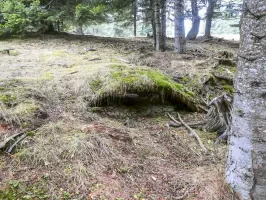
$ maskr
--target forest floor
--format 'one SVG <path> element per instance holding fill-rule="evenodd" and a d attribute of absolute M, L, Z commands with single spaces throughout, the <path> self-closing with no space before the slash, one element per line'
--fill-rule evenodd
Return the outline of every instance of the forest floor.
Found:
<path fill-rule="evenodd" d="M 208 40 L 200 39 L 188 43 L 188 51 L 185 55 L 173 53 L 172 40 L 168 39 L 168 48 L 166 52 L 154 52 L 151 38 L 126 39 L 104 38 L 89 36 L 44 36 L 27 39 L 12 39 L 0 41 L 0 141 L 15 133 L 24 132 L 30 135 L 20 143 L 13 154 L 1 153 L 0 158 L 0 199 L 96 199 L 115 200 L 146 199 L 161 200 L 165 199 L 222 200 L 236 199 L 224 181 L 224 176 L 227 146 L 223 144 L 214 145 L 217 134 L 197 130 L 204 143 L 211 151 L 206 154 L 200 147 L 195 139 L 191 137 L 184 127 L 166 129 L 164 125 L 170 120 L 165 113 L 169 113 L 176 117 L 177 110 L 186 122 L 204 121 L 204 113 L 190 112 L 180 106 L 168 102 L 162 103 L 147 101 L 132 105 L 114 100 L 111 104 L 92 106 L 88 104 L 96 95 L 103 80 L 109 78 L 107 73 L 111 68 L 128 69 L 138 69 L 139 65 L 147 69 L 158 70 L 194 91 L 198 91 L 206 102 L 224 92 L 232 92 L 232 85 L 225 81 L 207 83 L 211 73 L 226 73 L 226 76 L 233 76 L 236 67 L 221 62 L 219 57 L 234 58 L 238 49 L 238 43 L 218 39 Z M 13 49 L 8 53 L 3 49 Z M 203 87 L 205 92 L 199 92 Z M 109 90 L 113 89 L 111 84 Z"/>

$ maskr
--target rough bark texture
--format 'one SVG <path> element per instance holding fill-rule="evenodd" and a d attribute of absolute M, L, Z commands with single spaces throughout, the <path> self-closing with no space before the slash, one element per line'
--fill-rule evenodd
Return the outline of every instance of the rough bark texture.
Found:
<path fill-rule="evenodd" d="M 161 47 L 161 28 L 160 13 L 160 0 L 154 0 L 154 5 L 155 19 L 156 35 L 156 50 L 159 51 Z"/>
<path fill-rule="evenodd" d="M 166 7 L 167 1 L 165 0 L 161 0 L 161 25 L 162 29 L 161 40 L 161 50 L 164 51 L 165 51 L 166 39 Z"/>
<path fill-rule="evenodd" d="M 185 34 L 184 17 L 184 0 L 176 0 L 175 3 L 175 20 L 174 18 L 175 24 L 175 51 L 179 53 L 185 53 L 186 51 L 186 41 Z"/>
<path fill-rule="evenodd" d="M 235 89 L 236 93 L 234 99 L 232 129 L 229 138 L 229 151 L 226 178 L 228 182 L 243 200 L 266 200 L 266 111 L 266 26 L 266 0 L 244 0 L 241 30 L 241 40 L 238 67 L 239 67 L 235 82 Z"/>
<path fill-rule="evenodd" d="M 203 36 L 208 37 L 212 36 L 211 35 L 211 31 L 212 21 L 214 8 L 215 2 L 215 0 L 208 0 L 208 5 L 206 17 L 205 35 Z"/>
<path fill-rule="evenodd" d="M 196 39 L 197 36 L 199 32 L 200 22 L 200 18 L 198 13 L 198 9 L 197 0 L 191 0 L 192 16 L 192 27 L 187 36 L 187 37 L 189 40 L 193 40 Z"/>

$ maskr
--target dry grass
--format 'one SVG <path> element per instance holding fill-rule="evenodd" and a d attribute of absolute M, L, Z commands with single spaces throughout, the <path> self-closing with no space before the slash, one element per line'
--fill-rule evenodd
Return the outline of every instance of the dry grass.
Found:
<path fill-rule="evenodd" d="M 136 39 L 131 41 L 120 39 L 91 38 L 65 39 L 55 37 L 48 40 L 15 40 L 1 42 L 2 46 L 14 47 L 18 54 L 14 56 L 3 55 L 0 65 L 0 69 L 6 69 L 0 75 L 0 94 L 4 95 L 17 96 L 8 102 L 0 101 L 0 128 L 2 123 L 14 124 L 24 131 L 38 128 L 37 133 L 32 137 L 26 138 L 16 150 L 14 155 L 0 155 L 0 187 L 14 180 L 25 186 L 26 190 L 18 195 L 28 195 L 32 185 L 36 186 L 49 194 L 49 199 L 134 199 L 134 197 L 149 199 L 174 199 L 183 195 L 190 199 L 216 200 L 235 199 L 223 182 L 223 170 L 226 146 L 222 145 L 210 154 L 204 154 L 194 139 L 189 137 L 185 129 L 172 129 L 168 132 L 160 135 L 155 135 L 169 119 L 165 115 L 166 111 L 174 114 L 175 106 L 160 103 L 152 105 L 151 97 L 156 97 L 165 100 L 169 97 L 176 97 L 174 103 L 183 102 L 188 106 L 192 102 L 198 102 L 192 93 L 183 85 L 175 83 L 168 78 L 187 69 L 186 73 L 195 65 L 199 66 L 193 73 L 206 74 L 211 67 L 212 60 L 205 62 L 206 56 L 200 57 L 200 53 L 192 51 L 194 47 L 191 43 L 190 54 L 180 56 L 170 52 L 162 53 L 154 53 L 150 42 Z M 148 100 L 144 98 L 144 105 L 137 107 L 115 106 L 96 108 L 88 106 L 92 104 L 115 100 L 130 92 L 145 96 L 149 93 Z M 156 67 L 156 69 L 119 63 L 118 58 L 130 58 L 132 62 Z M 209 148 L 213 148 L 215 137 L 204 133 L 200 133 L 204 142 Z M 181 116 L 187 121 L 199 121 L 201 114 L 192 114 L 184 112 Z M 87 52 L 83 50 L 91 45 L 99 51 L 93 52 Z M 134 126 L 125 128 L 124 123 L 128 117 Z M 40 111 L 47 113 L 47 119 L 36 117 Z M 206 44 L 202 44 L 207 53 L 213 50 Z M 4 137 L 6 133 L 0 132 L 0 138 Z"/>
<path fill-rule="evenodd" d="M 55 124 L 51 123 L 47 124 L 39 129 L 34 138 L 26 143 L 30 143 L 20 151 L 21 160 L 26 163 L 34 165 L 40 167 L 48 167 L 61 164 L 65 165 L 65 163 L 70 162 L 82 161 L 84 165 L 88 165 L 96 161 L 100 158 L 106 159 L 111 158 L 114 154 L 108 143 L 106 139 L 99 134 L 88 134 L 84 133 L 80 130 L 70 129 L 64 126 L 70 126 L 59 122 Z"/>

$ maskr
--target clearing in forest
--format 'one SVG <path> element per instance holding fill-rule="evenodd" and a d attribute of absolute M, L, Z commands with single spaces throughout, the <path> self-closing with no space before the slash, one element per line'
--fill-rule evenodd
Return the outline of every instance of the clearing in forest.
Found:
<path fill-rule="evenodd" d="M 202 102 L 208 102 L 214 97 L 225 92 L 232 93 L 232 78 L 235 71 L 235 53 L 239 44 L 214 39 L 209 41 L 197 40 L 188 44 L 188 52 L 184 54 L 174 54 L 170 39 L 167 52 L 155 52 L 149 39 L 138 38 L 134 39 L 120 39 L 85 36 L 42 36 L 41 38 L 27 39 L 12 39 L 0 42 L 0 143 L 15 133 L 25 133 L 27 137 L 14 147 L 6 145 L 3 149 L 13 154 L 1 153 L 0 158 L 0 199 L 106 199 L 111 200 L 126 199 L 209 199 L 222 200 L 235 199 L 223 181 L 226 144 L 213 145 L 218 134 L 197 130 L 204 144 L 210 151 L 205 153 L 194 138 L 190 137 L 186 129 L 182 127 L 177 128 L 164 126 L 172 120 L 167 117 L 167 112 L 176 117 L 178 111 L 186 123 L 203 122 L 205 114 L 202 109 Z"/>

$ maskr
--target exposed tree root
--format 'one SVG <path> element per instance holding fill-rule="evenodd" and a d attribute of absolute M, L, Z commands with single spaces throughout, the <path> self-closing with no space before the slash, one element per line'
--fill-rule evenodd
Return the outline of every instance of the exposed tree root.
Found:
<path fill-rule="evenodd" d="M 210 131 L 218 131 L 221 135 L 216 142 L 225 139 L 227 135 L 231 125 L 231 117 L 232 105 L 233 97 L 227 94 L 223 94 L 223 95 L 217 97 L 212 100 L 209 104 L 209 110 L 206 116 L 204 129 Z"/>
<path fill-rule="evenodd" d="M 180 116 L 179 112 L 178 114 L 177 112 L 178 118 L 178 119 L 183 126 L 189 131 L 192 136 L 196 138 L 201 148 L 206 152 L 208 151 L 207 149 L 203 144 L 200 137 L 199 136 L 193 129 L 184 122 Z M 167 112 L 168 117 L 176 123 L 179 123 L 175 118 L 168 113 Z"/>

